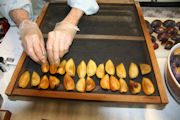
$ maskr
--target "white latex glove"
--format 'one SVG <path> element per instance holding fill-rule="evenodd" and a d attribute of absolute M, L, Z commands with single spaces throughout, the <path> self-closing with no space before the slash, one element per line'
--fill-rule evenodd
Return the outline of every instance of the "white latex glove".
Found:
<path fill-rule="evenodd" d="M 48 33 L 48 38 L 47 45 L 46 43 L 47 49 L 48 57 L 50 64 L 56 64 L 54 65 L 58 66 L 60 62 L 60 58 L 64 56 L 64 54 L 66 54 L 68 52 L 69 48 L 72 43 L 74 37 L 77 31 L 79 31 L 78 27 L 71 24 L 67 22 L 63 21 L 61 22 L 56 24 L 55 29 L 52 31 Z"/>
<path fill-rule="evenodd" d="M 42 63 L 46 62 L 47 56 L 46 58 L 46 53 L 44 45 L 44 40 L 41 32 L 38 26 L 35 22 L 31 22 L 30 20 L 25 20 L 20 24 L 18 32 L 22 41 L 22 45 L 24 49 L 24 50 L 28 56 L 30 56 L 35 62 Z"/>

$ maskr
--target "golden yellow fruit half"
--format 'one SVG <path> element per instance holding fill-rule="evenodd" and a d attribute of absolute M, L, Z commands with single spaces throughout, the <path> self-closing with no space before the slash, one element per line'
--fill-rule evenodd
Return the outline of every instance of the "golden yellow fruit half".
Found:
<path fill-rule="evenodd" d="M 134 94 L 140 93 L 141 89 L 141 84 L 138 82 L 136 82 L 132 80 L 130 80 L 129 83 L 129 88 L 131 93 Z"/>
<path fill-rule="evenodd" d="M 59 86 L 60 82 L 60 81 L 57 77 L 53 76 L 49 76 L 50 87 L 51 89 L 55 89 Z"/>
<path fill-rule="evenodd" d="M 104 89 L 110 89 L 109 75 L 107 73 L 100 81 L 100 86 Z"/>
<path fill-rule="evenodd" d="M 134 62 L 131 62 L 129 68 L 129 75 L 130 79 L 134 79 L 138 77 L 139 72 L 138 67 Z"/>
<path fill-rule="evenodd" d="M 86 82 L 86 91 L 92 91 L 95 87 L 95 83 L 93 79 L 89 77 L 87 77 Z"/>
<path fill-rule="evenodd" d="M 46 60 L 46 62 L 41 64 L 41 70 L 43 73 L 47 73 L 49 70 L 49 64 Z"/>
<path fill-rule="evenodd" d="M 34 72 L 33 73 L 31 79 L 31 86 L 38 86 L 40 82 L 40 77 L 38 73 Z"/>
<path fill-rule="evenodd" d="M 94 75 L 96 73 L 97 67 L 96 63 L 91 59 L 90 59 L 87 65 L 87 75 L 90 77 Z"/>
<path fill-rule="evenodd" d="M 150 95 L 154 93 L 155 91 L 154 85 L 153 84 L 151 80 L 147 78 L 143 78 L 142 81 L 142 86 L 143 90 L 146 95 Z"/>
<path fill-rule="evenodd" d="M 126 71 L 125 67 L 123 63 L 120 63 L 116 68 L 116 73 L 119 78 L 126 78 Z"/>
<path fill-rule="evenodd" d="M 72 79 L 70 75 L 66 74 L 65 74 L 63 82 L 64 82 L 64 86 L 66 90 L 74 90 L 75 86 L 74 80 Z"/>
<path fill-rule="evenodd" d="M 67 60 L 63 60 L 60 64 L 58 69 L 57 72 L 58 73 L 61 75 L 65 74 L 66 70 L 65 71 L 66 61 Z"/>
<path fill-rule="evenodd" d="M 120 84 L 117 78 L 113 76 L 111 76 L 110 79 L 109 83 L 110 81 L 110 89 L 113 91 L 119 90 L 120 88 Z"/>
<path fill-rule="evenodd" d="M 83 78 L 81 78 L 77 81 L 76 86 L 76 90 L 80 92 L 84 92 L 85 90 L 85 79 Z"/>
<path fill-rule="evenodd" d="M 47 75 L 44 75 L 41 79 L 40 83 L 38 87 L 38 88 L 43 89 L 48 89 L 49 85 L 49 81 Z"/>
<path fill-rule="evenodd" d="M 148 64 L 140 64 L 141 75 L 142 74 L 143 75 L 147 74 L 151 72 L 151 66 Z"/>
<path fill-rule="evenodd" d="M 180 48 L 179 48 L 174 51 L 174 55 L 180 55 Z"/>
<path fill-rule="evenodd" d="M 128 92 L 128 87 L 126 81 L 124 79 L 120 78 L 119 83 L 120 81 L 120 91 L 119 89 L 120 93 L 124 93 Z"/>
<path fill-rule="evenodd" d="M 53 74 L 57 73 L 57 66 L 54 64 L 50 64 L 50 73 Z"/>
<path fill-rule="evenodd" d="M 108 74 L 110 75 L 114 75 L 115 73 L 115 68 L 113 63 L 110 59 L 106 62 L 105 67 L 105 69 Z"/>
<path fill-rule="evenodd" d="M 103 78 L 103 77 L 105 74 L 104 64 L 102 63 L 103 64 L 99 64 L 97 68 L 96 75 L 98 78 Z"/>
<path fill-rule="evenodd" d="M 30 79 L 30 75 L 29 71 L 24 72 L 20 77 L 19 82 L 19 87 L 24 88 L 26 88 L 28 84 Z"/>
<path fill-rule="evenodd" d="M 73 77 L 75 76 L 75 64 L 73 59 L 71 57 L 67 62 L 65 67 L 66 71 L 67 74 Z"/>
<path fill-rule="evenodd" d="M 80 78 L 84 78 L 86 75 L 86 64 L 84 60 L 83 59 L 79 65 L 78 65 L 77 69 L 77 73 L 79 77 Z"/>

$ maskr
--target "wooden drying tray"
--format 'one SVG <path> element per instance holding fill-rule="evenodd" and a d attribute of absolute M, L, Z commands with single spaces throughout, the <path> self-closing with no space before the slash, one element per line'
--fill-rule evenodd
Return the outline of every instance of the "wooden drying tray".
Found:
<path fill-rule="evenodd" d="M 152 103 L 150 104 L 166 105 L 168 102 L 168 100 L 161 74 L 159 69 L 157 61 L 152 44 L 150 36 L 148 32 L 140 6 L 138 2 L 128 2 L 108 1 L 98 1 L 98 3 L 103 3 L 107 4 L 111 3 L 112 4 L 116 3 L 121 4 L 130 4 L 135 5 L 139 18 L 144 36 L 135 37 L 129 36 L 115 36 L 107 35 L 109 36 L 103 35 L 83 35 L 79 34 L 75 36 L 76 39 L 81 38 L 87 38 L 103 39 L 108 39 L 121 40 L 122 38 L 125 40 L 144 40 L 145 37 L 145 39 L 150 58 L 151 64 L 152 62 L 152 67 L 154 72 L 157 85 L 157 87 L 159 95 L 154 96 L 138 95 L 133 95 L 115 94 L 111 94 L 87 93 L 83 93 L 73 92 L 45 90 L 31 89 L 26 89 L 16 88 L 15 85 L 18 80 L 19 79 L 17 79 L 20 73 L 23 66 L 23 64 L 26 58 L 26 54 L 24 51 L 17 65 L 10 82 L 7 88 L 5 93 L 9 96 L 29 96 L 40 97 L 57 98 L 72 99 L 87 100 L 106 101 L 110 101 L 124 103 L 140 103 L 147 104 Z M 46 3 L 46 4 L 43 9 L 41 14 L 36 21 L 38 25 L 40 25 L 43 18 L 50 3 Z M 57 2 L 60 3 L 65 3 L 63 2 Z"/>

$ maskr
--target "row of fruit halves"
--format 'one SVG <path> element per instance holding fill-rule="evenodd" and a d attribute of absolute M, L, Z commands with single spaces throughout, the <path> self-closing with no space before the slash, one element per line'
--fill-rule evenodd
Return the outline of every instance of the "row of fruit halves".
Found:
<path fill-rule="evenodd" d="M 126 77 L 127 79 L 127 73 L 124 64 L 122 63 L 116 66 L 116 70 L 112 60 L 108 60 L 105 65 L 102 63 L 97 66 L 95 62 L 91 58 L 89 61 L 87 65 L 86 64 L 84 60 L 81 61 L 77 68 L 77 72 L 79 79 L 75 86 L 75 83 L 72 77 L 76 76 L 75 75 L 76 69 L 74 61 L 71 57 L 68 61 L 64 60 L 62 61 L 57 69 L 53 66 L 46 63 L 41 65 L 41 69 L 43 73 L 47 73 L 49 70 L 51 74 L 59 73 L 57 74 L 63 75 L 65 74 L 63 81 L 64 86 L 67 91 L 74 90 L 75 88 L 79 92 L 92 91 L 94 90 L 96 86 L 95 82 L 91 77 L 95 75 L 100 79 L 100 85 L 102 89 L 112 89 L 110 90 L 115 91 L 119 90 L 122 94 L 128 92 L 128 86 L 125 80 Z M 31 79 L 31 86 L 33 87 L 38 86 L 39 89 L 48 89 L 50 85 L 50 89 L 55 89 L 59 86 L 60 82 L 60 81 L 57 77 L 50 75 L 49 78 L 45 74 L 41 79 L 38 73 L 34 72 L 33 73 Z M 137 65 L 133 62 L 131 62 L 129 68 L 129 78 L 131 79 L 129 82 L 129 89 L 132 94 L 136 94 L 141 92 L 141 83 L 134 81 L 133 79 L 137 78 L 139 74 L 139 70 Z M 150 95 L 154 93 L 155 91 L 154 85 L 153 85 L 152 81 L 148 78 L 143 77 L 142 82 L 142 86 L 143 90 L 146 95 Z M 19 82 L 19 87 L 24 88 L 26 88 L 30 80 L 30 75 L 29 71 L 25 71 L 20 77 Z M 143 76 L 150 73 L 152 68 L 149 64 L 139 64 L 141 73 Z M 114 76 L 115 74 L 115 70 L 116 74 L 119 78 L 119 80 Z M 87 74 L 87 78 L 85 81 L 86 73 Z"/>

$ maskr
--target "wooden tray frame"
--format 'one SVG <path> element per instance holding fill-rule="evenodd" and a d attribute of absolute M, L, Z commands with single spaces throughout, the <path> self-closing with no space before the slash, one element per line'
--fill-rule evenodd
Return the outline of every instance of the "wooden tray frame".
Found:
<path fill-rule="evenodd" d="M 136 7 L 139 17 L 141 25 L 144 35 L 146 41 L 152 64 L 152 68 L 153 68 L 159 92 L 159 96 L 148 96 L 136 95 L 108 94 L 82 93 L 72 92 L 54 91 L 42 90 L 30 89 L 26 89 L 14 88 L 15 83 L 17 79 L 19 73 L 22 67 L 24 61 L 26 57 L 26 53 L 24 51 L 17 65 L 10 82 L 7 88 L 5 93 L 9 96 L 14 96 L 18 95 L 25 96 L 46 97 L 51 98 L 58 98 L 71 99 L 88 100 L 105 101 L 109 101 L 125 103 L 131 103 L 156 104 L 164 106 L 168 103 L 168 98 L 166 93 L 164 84 L 158 65 L 156 57 L 154 51 L 149 33 L 141 10 L 140 6 L 138 2 L 128 1 L 129 2 L 115 1 L 98 1 L 98 3 L 111 3 L 130 4 L 134 4 Z M 81 35 L 79 34 L 74 37 L 76 38 L 90 38 L 95 37 L 103 39 L 107 38 L 107 37 L 111 39 L 118 39 L 118 40 L 123 36 L 116 36 L 96 35 Z M 44 7 L 41 13 L 41 14 L 36 21 L 39 26 L 41 22 L 42 21 L 47 9 L 49 2 L 47 2 Z M 138 39 L 143 40 L 145 39 L 141 37 L 138 37 L 134 39 Z M 65 3 L 61 1 L 59 2 L 51 2 L 54 3 Z M 130 36 L 127 40 L 131 39 L 131 37 Z M 126 38 L 125 36 L 123 39 Z"/>

